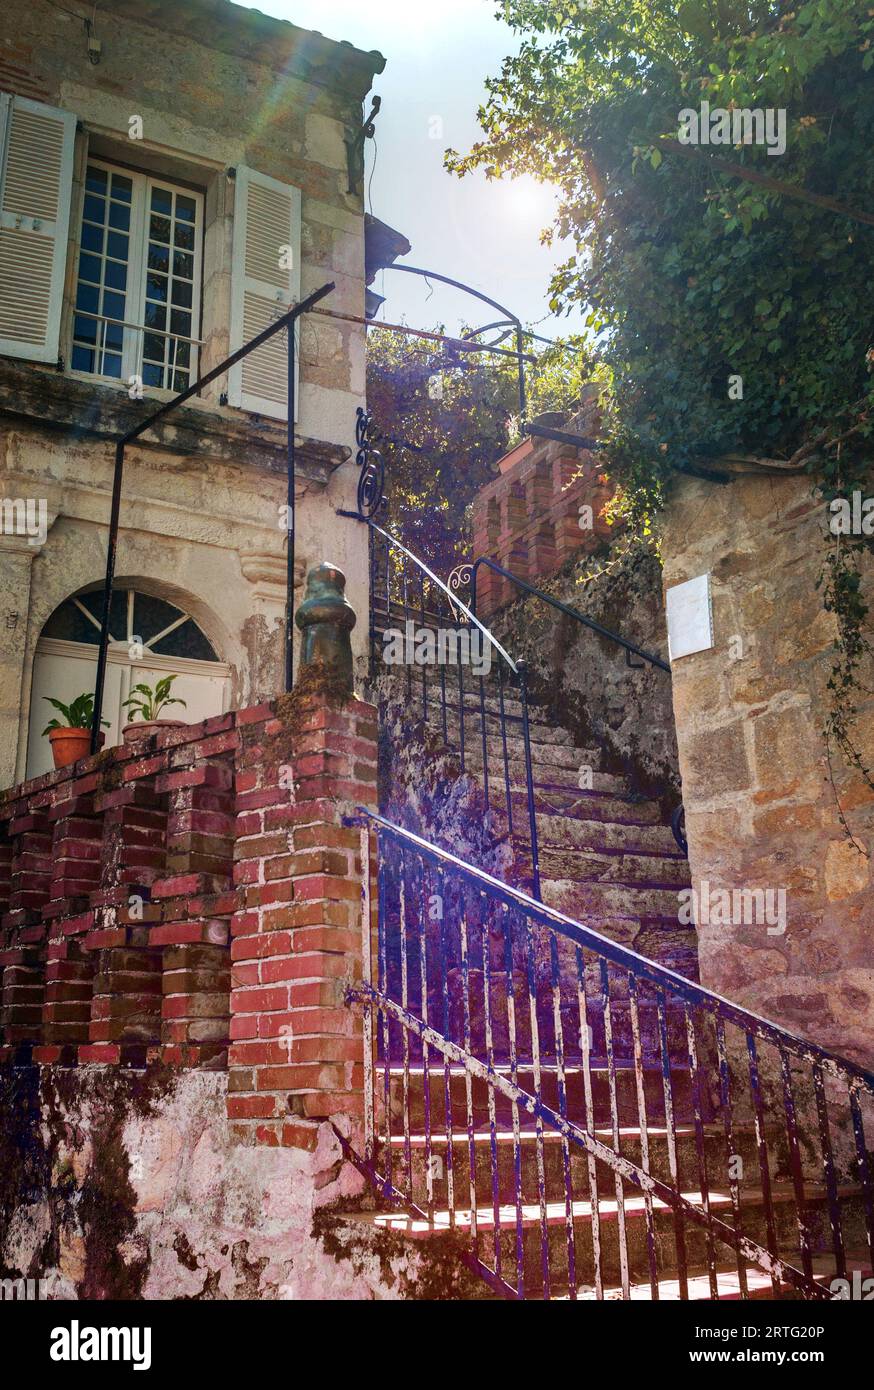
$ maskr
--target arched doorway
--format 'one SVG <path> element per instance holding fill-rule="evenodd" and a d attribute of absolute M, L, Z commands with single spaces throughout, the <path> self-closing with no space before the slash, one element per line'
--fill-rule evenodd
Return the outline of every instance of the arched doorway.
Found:
<path fill-rule="evenodd" d="M 224 712 L 229 702 L 230 671 L 191 615 L 170 602 L 133 588 L 121 588 L 113 593 L 104 703 L 106 746 L 121 742 L 121 731 L 129 716 L 121 706 L 133 686 L 143 681 L 150 685 L 171 672 L 177 675 L 172 692 L 186 701 L 186 707 L 170 706 L 166 715 L 194 722 Z M 103 600 L 102 587 L 93 586 L 65 600 L 48 619 L 36 646 L 33 669 L 26 777 L 38 776 L 52 768 L 51 749 L 41 732 L 55 712 L 43 696 L 52 696 L 67 704 L 83 691 L 93 691 Z"/>

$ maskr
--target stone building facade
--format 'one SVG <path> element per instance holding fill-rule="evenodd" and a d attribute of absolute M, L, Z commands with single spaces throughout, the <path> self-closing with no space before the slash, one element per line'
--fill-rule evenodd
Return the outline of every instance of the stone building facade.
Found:
<path fill-rule="evenodd" d="M 335 511 L 352 504 L 357 476 L 352 450 L 356 409 L 364 397 L 364 327 L 366 284 L 365 221 L 359 180 L 350 177 L 348 147 L 362 123 L 362 101 L 385 60 L 223 1 L 121 0 L 87 26 L 48 0 L 11 0 L 0 18 L 0 207 L 0 497 L 4 503 L 0 555 L 0 785 L 47 770 L 46 694 L 67 700 L 92 686 L 116 439 L 251 338 L 290 304 L 331 280 L 336 288 L 320 307 L 348 318 L 309 315 L 299 327 L 297 572 L 326 557 L 341 565 L 356 596 L 367 591 L 366 534 Z M 117 741 L 130 685 L 175 671 L 189 720 L 203 719 L 274 693 L 280 686 L 285 604 L 285 346 L 280 336 L 162 421 L 127 450 L 106 697 L 110 744 Z"/>

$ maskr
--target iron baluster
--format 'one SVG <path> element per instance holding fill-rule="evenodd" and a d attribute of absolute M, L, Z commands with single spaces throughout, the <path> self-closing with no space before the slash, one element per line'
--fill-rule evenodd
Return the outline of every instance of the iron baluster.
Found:
<path fill-rule="evenodd" d="M 707 1270 L 711 1297 L 716 1300 L 719 1296 L 716 1263 L 716 1254 L 711 1217 L 711 1207 L 703 1124 L 703 1112 L 697 1041 L 692 1011 L 684 1000 L 683 1009 L 686 1028 L 687 1048 L 696 1150 L 702 1206 L 708 1218 L 708 1224 L 706 1232 Z"/>
<path fill-rule="evenodd" d="M 603 1018 L 608 1081 L 612 1141 L 615 1153 L 621 1153 L 621 1143 L 617 1091 L 616 1062 L 613 1037 L 609 971 L 608 962 L 602 958 L 599 963 L 601 994 L 603 1002 Z M 620 1271 L 622 1299 L 630 1300 L 630 1279 L 625 1211 L 625 1190 L 621 1172 L 617 1169 L 614 1174 L 617 1226 L 619 1241 Z"/>
<path fill-rule="evenodd" d="M 751 1096 L 753 1101 L 754 1121 L 760 1176 L 765 1213 L 768 1245 L 775 1255 L 779 1253 L 779 1249 L 774 1211 L 764 1111 L 755 1037 L 747 1031 L 746 1037 Z M 775 1298 L 779 1292 L 779 1282 L 772 1272 L 772 1288 Z"/>
<path fill-rule="evenodd" d="M 637 1101 L 641 1156 L 641 1166 L 646 1173 L 650 1173 L 650 1162 L 646 1099 L 638 999 L 637 983 L 633 972 L 628 972 L 627 980 Z M 647 1251 L 652 1301 L 658 1301 L 659 1297 L 652 1192 L 644 1191 L 644 1200 L 647 1240 Z"/>
<path fill-rule="evenodd" d="M 585 1126 L 588 1134 L 594 1134 L 596 1126 L 591 1070 L 591 1032 L 588 1020 L 588 1009 L 586 987 L 586 971 L 584 955 L 579 946 L 575 946 L 574 951 L 576 960 L 581 1064 L 585 1113 Z M 601 1246 L 600 1209 L 596 1160 L 592 1151 L 588 1149 L 587 1153 L 595 1287 L 596 1300 L 604 1300 Z"/>
<path fill-rule="evenodd" d="M 742 1228 L 740 1206 L 740 1196 L 734 1161 L 736 1154 L 734 1139 L 731 1076 L 726 1044 L 724 1019 L 718 1018 L 716 1025 L 716 1037 L 719 1069 L 720 1095 L 725 1135 L 727 1171 L 735 1232 L 740 1233 Z M 748 1288 L 746 1268 L 740 1245 L 736 1245 L 737 1270 L 742 1300 L 748 1298 Z"/>
<path fill-rule="evenodd" d="M 819 1134 L 827 1196 L 829 1216 L 829 1221 L 836 1264 L 836 1276 L 842 1278 L 846 1276 L 846 1260 L 840 1214 L 837 1179 L 831 1144 L 829 1120 L 822 1068 L 815 1064 L 812 1068 L 813 1083 L 819 1126 Z"/>

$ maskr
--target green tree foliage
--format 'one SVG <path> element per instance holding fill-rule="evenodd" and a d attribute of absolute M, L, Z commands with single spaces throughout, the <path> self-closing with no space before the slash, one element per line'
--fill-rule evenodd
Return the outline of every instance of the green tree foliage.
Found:
<path fill-rule="evenodd" d="M 867 304 L 874 267 L 874 227 L 729 175 L 712 155 L 860 210 L 874 211 L 874 11 L 869 0 L 811 0 L 796 7 L 758 0 L 504 0 L 498 11 L 524 35 L 519 54 L 506 60 L 479 115 L 486 137 L 465 157 L 449 152 L 448 165 L 461 174 L 478 167 L 491 176 L 527 172 L 556 183 L 564 196 L 555 230 L 573 240 L 577 250 L 556 273 L 552 288 L 554 309 L 586 304 L 612 378 L 611 460 L 615 471 L 655 500 L 671 471 L 730 451 L 788 459 L 813 433 L 842 419 L 871 388 L 865 355 L 872 342 Z M 787 111 L 787 149 L 780 158 L 755 145 L 677 152 L 678 113 L 706 101 L 713 107 L 774 107 Z M 742 377 L 743 399 L 729 399 L 728 376 Z"/>
<path fill-rule="evenodd" d="M 521 437 L 516 357 L 464 352 L 440 343 L 372 328 L 368 336 L 367 393 L 373 423 L 372 438 L 385 460 L 388 527 L 416 554 L 434 567 L 441 576 L 470 555 L 469 510 L 475 494 L 494 476 L 496 461 Z M 539 350 L 535 364 L 525 364 L 529 419 L 545 410 L 568 410 L 579 400 L 582 386 L 592 377 L 591 356 L 577 339 Z"/>

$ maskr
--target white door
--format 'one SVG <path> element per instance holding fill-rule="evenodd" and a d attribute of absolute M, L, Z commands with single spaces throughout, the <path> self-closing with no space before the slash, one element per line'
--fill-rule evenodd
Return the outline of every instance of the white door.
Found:
<path fill-rule="evenodd" d="M 226 711 L 229 701 L 229 672 L 191 616 L 170 604 L 130 589 L 114 593 L 102 717 L 110 722 L 104 730 L 107 748 L 121 742 L 123 726 L 131 720 L 122 703 L 137 683 L 150 685 L 169 674 L 176 674 L 171 694 L 185 701 L 185 705 L 170 705 L 161 712 L 161 718 L 177 718 L 193 723 Z M 94 690 L 102 593 L 94 591 L 67 600 L 50 618 L 38 642 L 34 659 L 26 777 L 39 776 L 54 766 L 49 741 L 41 732 L 57 712 L 44 697 L 49 695 L 68 705 L 77 695 Z"/>

